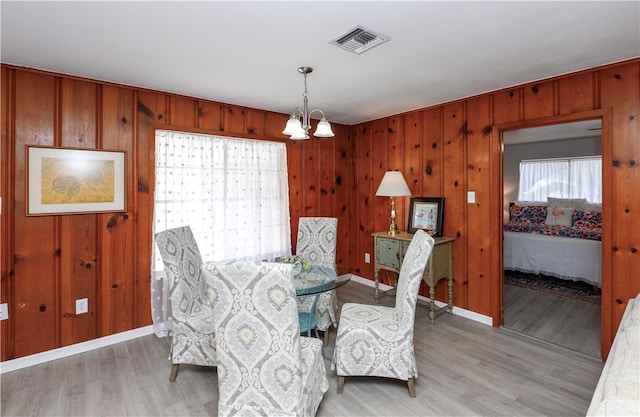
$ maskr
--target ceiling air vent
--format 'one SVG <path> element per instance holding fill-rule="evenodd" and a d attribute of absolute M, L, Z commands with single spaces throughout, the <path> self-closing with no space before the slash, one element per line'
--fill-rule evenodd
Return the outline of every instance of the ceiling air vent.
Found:
<path fill-rule="evenodd" d="M 356 26 L 330 43 L 348 51 L 353 53 L 360 54 L 368 50 L 389 40 L 389 37 L 376 33 L 361 26 Z"/>

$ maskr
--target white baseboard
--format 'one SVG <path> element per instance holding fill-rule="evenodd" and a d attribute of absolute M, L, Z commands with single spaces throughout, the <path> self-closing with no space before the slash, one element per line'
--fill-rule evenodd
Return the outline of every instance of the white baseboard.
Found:
<path fill-rule="evenodd" d="M 493 325 L 492 317 L 487 316 L 455 306 L 453 308 L 453 314 L 484 324 L 491 326 Z M 351 280 L 373 288 L 375 285 L 374 281 L 352 274 L 351 275 Z M 379 288 L 382 290 L 388 290 L 392 288 L 391 286 L 384 284 L 379 284 Z M 430 302 L 430 298 L 419 295 L 418 299 L 426 302 Z M 445 306 L 446 303 L 435 300 L 435 304 L 439 307 Z"/>
<path fill-rule="evenodd" d="M 6 361 L 0 363 L 0 374 L 9 372 L 77 354 L 86 352 L 111 345 L 151 334 L 153 334 L 153 325 L 147 326 L 115 334 L 71 345 L 39 353 Z"/>

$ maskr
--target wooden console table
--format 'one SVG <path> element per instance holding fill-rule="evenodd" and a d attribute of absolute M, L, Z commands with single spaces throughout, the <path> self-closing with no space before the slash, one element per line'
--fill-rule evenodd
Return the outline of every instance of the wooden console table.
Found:
<path fill-rule="evenodd" d="M 453 305 L 452 245 L 454 238 L 449 237 L 434 237 L 435 245 L 428 261 L 423 275 L 423 279 L 429 287 L 430 309 L 429 315 L 431 323 L 435 323 L 435 318 L 445 311 L 452 313 Z M 394 288 L 385 291 L 379 290 L 379 271 L 383 269 L 398 274 L 405 254 L 413 235 L 403 231 L 399 231 L 394 235 L 390 235 L 386 232 L 379 232 L 373 233 L 375 248 L 375 291 L 374 296 L 376 304 L 383 295 L 394 295 L 396 291 L 397 277 L 394 281 Z M 443 278 L 448 278 L 448 304 L 442 307 L 437 308 L 435 304 L 435 288 L 438 282 Z"/>

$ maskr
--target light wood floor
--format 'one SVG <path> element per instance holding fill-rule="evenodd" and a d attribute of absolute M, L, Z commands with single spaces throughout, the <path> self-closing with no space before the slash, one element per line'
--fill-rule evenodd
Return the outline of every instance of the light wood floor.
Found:
<path fill-rule="evenodd" d="M 504 285 L 504 327 L 517 332 L 599 358 L 601 357 L 601 339 L 600 335 L 601 323 L 601 309 L 600 305 L 511 285 Z"/>
<path fill-rule="evenodd" d="M 373 378 L 348 378 L 342 395 L 336 393 L 337 382 L 335 374 L 330 368 L 335 331 L 331 332 L 330 346 L 326 351 L 326 362 L 330 385 L 318 411 L 317 416 L 584 416 L 602 368 L 601 360 L 503 329 L 488 326 L 457 316 L 442 314 L 433 325 L 428 321 L 427 307 L 418 304 L 415 328 L 415 348 L 420 376 L 416 383 L 417 398 L 410 398 L 404 382 Z M 215 369 L 182 365 L 175 382 L 168 382 L 170 366 L 168 341 L 151 335 L 71 357 L 4 374 L 1 378 L 1 415 L 6 416 L 217 416 L 217 377 Z M 347 301 L 372 303 L 373 289 L 352 281 L 337 291 L 340 303 Z M 394 299 L 385 296 L 380 303 L 389 305 Z"/>

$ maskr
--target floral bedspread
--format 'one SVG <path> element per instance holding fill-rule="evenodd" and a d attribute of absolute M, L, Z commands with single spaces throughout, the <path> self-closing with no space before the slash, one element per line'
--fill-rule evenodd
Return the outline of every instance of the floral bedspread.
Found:
<path fill-rule="evenodd" d="M 505 231 L 525 233 L 534 233 L 551 236 L 558 236 L 601 241 L 602 237 L 602 212 L 574 210 L 571 217 L 571 225 L 552 225 L 545 222 L 547 215 L 547 207 L 543 206 L 510 206 L 510 212 L 511 220 L 503 226 Z"/>
<path fill-rule="evenodd" d="M 601 241 L 602 235 L 602 227 L 584 226 L 579 226 L 575 225 L 571 226 L 553 225 L 548 225 L 544 223 L 533 223 L 526 221 L 519 222 L 511 221 L 504 225 L 504 231 L 528 233 L 534 233 L 551 236 L 556 236 L 576 238 Z"/>

